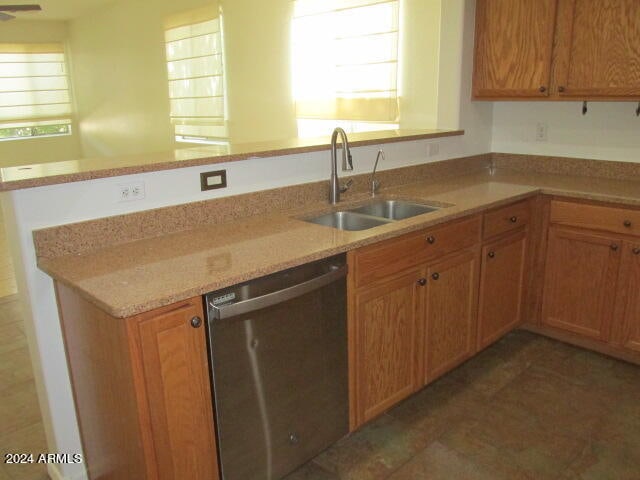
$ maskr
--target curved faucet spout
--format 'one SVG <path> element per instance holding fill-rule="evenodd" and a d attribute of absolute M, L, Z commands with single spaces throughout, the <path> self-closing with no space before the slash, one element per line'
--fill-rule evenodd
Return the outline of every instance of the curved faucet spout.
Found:
<path fill-rule="evenodd" d="M 338 127 L 334 129 L 331 138 L 331 171 L 330 184 L 329 201 L 331 204 L 335 204 L 340 201 L 340 194 L 341 190 L 339 183 L 337 172 L 337 140 L 339 135 L 342 143 L 342 171 L 348 171 L 353 170 L 352 158 L 346 133 L 342 128 Z"/>

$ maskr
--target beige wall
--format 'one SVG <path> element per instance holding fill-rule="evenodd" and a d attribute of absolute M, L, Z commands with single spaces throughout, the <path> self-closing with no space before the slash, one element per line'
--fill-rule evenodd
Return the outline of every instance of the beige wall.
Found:
<path fill-rule="evenodd" d="M 225 71 L 228 93 L 229 129 L 230 139 L 235 142 L 246 142 L 296 137 L 297 132 L 291 82 L 290 65 L 290 35 L 289 20 L 292 16 L 293 4 L 290 0 L 222 0 L 225 52 Z"/>
<path fill-rule="evenodd" d="M 401 39 L 399 56 L 401 69 L 399 82 L 401 115 L 400 122 L 401 128 L 436 128 L 438 124 L 438 98 L 441 20 L 441 0 L 404 0 L 402 3 L 400 28 L 401 32 Z"/>
<path fill-rule="evenodd" d="M 0 167 L 4 167 L 44 162 L 73 159 L 81 156 L 77 133 L 75 131 L 71 136 L 40 138 L 0 141 Z M 2 23 L 0 30 L 0 43 L 16 43 L 29 42 L 33 43 L 56 42 L 66 42 L 68 35 L 68 30 L 65 22 L 55 21 L 31 21 L 14 20 Z"/>
<path fill-rule="evenodd" d="M 163 22 L 164 16 L 173 11 L 187 9 L 195 2 L 181 1 L 178 9 L 168 0 L 120 2 L 97 10 L 70 22 L 69 31 L 69 49 L 71 53 L 74 88 L 83 155 L 87 157 L 119 155 L 171 150 L 174 144 L 172 127 L 169 121 L 169 105 Z"/>

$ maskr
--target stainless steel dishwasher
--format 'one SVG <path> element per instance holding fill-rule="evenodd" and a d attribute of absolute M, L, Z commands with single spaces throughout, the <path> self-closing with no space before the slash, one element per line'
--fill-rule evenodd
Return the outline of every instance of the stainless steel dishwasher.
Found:
<path fill-rule="evenodd" d="M 223 480 L 277 479 L 287 474 L 348 433 L 348 391 L 346 313 L 346 266 L 344 254 L 270 275 L 259 279 L 207 294 L 209 354 L 212 374 L 219 456 Z"/>

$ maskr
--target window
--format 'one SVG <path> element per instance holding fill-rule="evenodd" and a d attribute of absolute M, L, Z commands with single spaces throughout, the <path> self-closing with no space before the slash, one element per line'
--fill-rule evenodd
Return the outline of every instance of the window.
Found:
<path fill-rule="evenodd" d="M 46 136 L 67 135 L 71 134 L 71 102 L 68 77 L 63 44 L 0 44 L 0 140 L 11 140 Z"/>
<path fill-rule="evenodd" d="M 398 98 L 398 88 L 399 0 L 295 0 L 292 34 L 293 88 L 300 135 L 319 133 L 326 134 L 326 124 L 339 125 L 351 131 L 397 128 L 399 115 Z"/>
<path fill-rule="evenodd" d="M 170 113 L 177 141 L 195 143 L 223 143 L 227 135 L 225 120 L 225 100 L 224 95 L 222 41 L 220 18 L 214 8 L 203 8 L 172 16 L 166 21 L 165 35 L 169 85 Z"/>

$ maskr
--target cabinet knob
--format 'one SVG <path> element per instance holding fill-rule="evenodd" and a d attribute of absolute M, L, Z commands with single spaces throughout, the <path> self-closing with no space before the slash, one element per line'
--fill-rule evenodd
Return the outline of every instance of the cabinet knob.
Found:
<path fill-rule="evenodd" d="M 433 280 L 438 280 L 440 277 L 439 273 L 433 273 L 432 276 Z"/>
<path fill-rule="evenodd" d="M 429 236 L 428 238 L 427 236 L 427 242 L 430 244 L 434 244 L 436 240 L 437 239 L 433 236 Z"/>
<path fill-rule="evenodd" d="M 191 318 L 190 323 L 193 328 L 199 328 L 202 324 L 202 320 L 199 316 L 195 316 Z"/>
<path fill-rule="evenodd" d="M 509 219 L 511 223 L 517 223 L 518 219 L 518 217 L 516 216 L 511 216 L 513 217 L 509 217 L 511 218 Z"/>
<path fill-rule="evenodd" d="M 565 92 L 565 87 L 563 86 L 559 86 L 558 89 L 559 92 L 561 93 Z"/>
<path fill-rule="evenodd" d="M 417 281 L 417 283 L 421 286 L 422 286 L 426 285 L 427 281 L 426 278 L 422 278 Z"/>
<path fill-rule="evenodd" d="M 610 245 L 610 247 L 612 251 L 616 251 L 620 248 L 619 247 L 616 243 L 614 243 Z"/>
<path fill-rule="evenodd" d="M 623 223 L 624 227 L 629 228 L 631 228 L 632 224 L 633 223 L 629 220 L 625 220 Z"/>
<path fill-rule="evenodd" d="M 490 251 L 488 254 L 489 259 L 490 258 L 494 258 L 496 254 L 495 253 L 494 251 Z"/>
<path fill-rule="evenodd" d="M 640 247 L 635 247 L 632 251 L 633 254 L 636 255 L 640 255 Z"/>
<path fill-rule="evenodd" d="M 546 92 L 547 88 L 546 90 L 546 86 L 540 86 L 539 89 L 540 92 L 542 93 Z"/>

